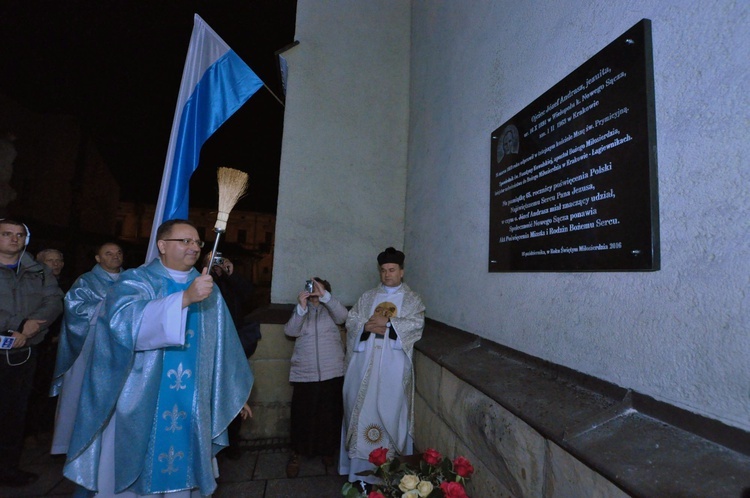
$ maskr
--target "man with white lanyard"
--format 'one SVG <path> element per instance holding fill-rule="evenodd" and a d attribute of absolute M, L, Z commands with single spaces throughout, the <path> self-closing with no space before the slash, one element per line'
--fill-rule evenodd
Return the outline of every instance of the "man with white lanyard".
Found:
<path fill-rule="evenodd" d="M 38 475 L 19 469 L 27 407 L 37 363 L 35 347 L 42 342 L 50 324 L 62 313 L 62 293 L 54 276 L 49 268 L 37 262 L 25 252 L 30 239 L 29 229 L 23 223 L 3 218 L 0 222 L 0 334 L 0 426 L 0 485 L 11 486 L 23 486 L 37 481 Z"/>

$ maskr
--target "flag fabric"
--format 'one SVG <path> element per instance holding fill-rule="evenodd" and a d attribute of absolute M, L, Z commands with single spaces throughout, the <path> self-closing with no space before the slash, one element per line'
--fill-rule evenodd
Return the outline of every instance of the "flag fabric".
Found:
<path fill-rule="evenodd" d="M 146 264 L 158 255 L 156 244 L 156 231 L 163 221 L 179 218 L 188 219 L 189 180 L 199 163 L 200 150 L 207 139 L 255 93 L 264 85 L 260 79 L 214 31 L 196 14 L 178 97 L 161 185 L 146 258 Z"/>

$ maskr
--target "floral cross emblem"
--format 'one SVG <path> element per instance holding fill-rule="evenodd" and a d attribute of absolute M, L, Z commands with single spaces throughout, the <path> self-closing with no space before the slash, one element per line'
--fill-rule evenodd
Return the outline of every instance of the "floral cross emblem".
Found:
<path fill-rule="evenodd" d="M 188 369 L 184 369 L 183 364 L 180 362 L 177 369 L 170 369 L 167 373 L 168 378 L 174 377 L 175 383 L 169 386 L 171 389 L 180 390 L 188 388 L 183 382 L 184 377 L 190 378 L 192 374 L 192 371 Z"/>
<path fill-rule="evenodd" d="M 171 475 L 173 473 L 179 471 L 179 467 L 174 466 L 175 461 L 179 458 L 180 459 L 184 458 L 184 453 L 181 451 L 175 452 L 174 447 L 170 445 L 169 453 L 162 453 L 157 457 L 160 462 L 167 460 L 167 467 L 161 470 L 162 473 L 166 473 Z"/>
<path fill-rule="evenodd" d="M 182 427 L 179 423 L 179 418 L 186 419 L 186 412 L 179 409 L 176 403 L 171 411 L 165 411 L 161 417 L 166 420 L 171 419 L 170 425 L 166 427 L 166 431 L 175 432 L 182 429 Z"/>

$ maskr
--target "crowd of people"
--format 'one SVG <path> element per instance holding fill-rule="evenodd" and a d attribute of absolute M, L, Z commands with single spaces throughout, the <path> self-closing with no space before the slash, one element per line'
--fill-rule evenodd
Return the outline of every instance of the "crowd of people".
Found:
<path fill-rule="evenodd" d="M 60 250 L 41 250 L 34 259 L 26 251 L 30 238 L 29 228 L 21 222 L 0 218 L 0 355 L 0 390 L 3 400 L 0 410 L 0 486 L 25 486 L 39 477 L 19 467 L 25 428 L 40 432 L 55 425 L 50 452 L 66 456 L 63 474 L 77 485 L 77 496 L 169 496 L 173 498 L 211 495 L 216 488 L 217 452 L 237 458 L 241 423 L 253 414 L 248 402 L 254 379 L 248 360 L 261 336 L 258 323 L 244 323 L 242 297 L 252 292 L 252 285 L 237 274 L 231 261 L 209 252 L 201 258 L 204 243 L 189 220 L 164 221 L 156 233 L 157 258 L 137 268 L 123 269 L 123 249 L 114 241 L 96 247 L 94 267 L 69 285 L 61 277 L 64 260 Z M 321 457 L 326 467 L 334 468 L 364 488 L 375 479 L 361 473 L 374 468 L 368 460 L 371 451 L 383 446 L 396 456 L 413 453 L 413 348 L 424 328 L 424 307 L 419 296 L 403 282 L 405 255 L 391 246 L 377 256 L 381 284 L 363 294 L 349 311 L 332 293 L 331 283 L 319 277 L 309 279 L 283 331 L 295 341 L 289 377 L 293 390 L 291 413 L 291 454 L 286 470 L 288 477 L 297 477 L 303 457 Z"/>

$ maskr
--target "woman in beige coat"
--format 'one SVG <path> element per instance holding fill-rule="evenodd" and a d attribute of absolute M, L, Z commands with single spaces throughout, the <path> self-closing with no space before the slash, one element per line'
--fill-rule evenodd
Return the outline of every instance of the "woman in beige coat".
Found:
<path fill-rule="evenodd" d="M 347 309 L 331 295 L 331 285 L 326 281 L 316 277 L 312 279 L 312 292 L 306 289 L 298 294 L 298 303 L 284 330 L 286 335 L 295 339 L 289 379 L 293 386 L 291 414 L 291 436 L 292 454 L 287 466 L 287 477 L 295 477 L 299 471 L 299 456 L 321 456 L 326 467 L 332 467 L 340 442 L 340 430 L 343 413 L 342 394 L 344 367 L 344 348 L 341 332 L 338 325 L 344 323 L 347 317 Z"/>

